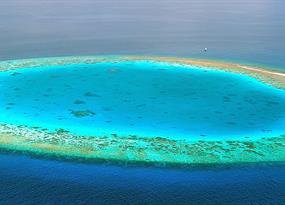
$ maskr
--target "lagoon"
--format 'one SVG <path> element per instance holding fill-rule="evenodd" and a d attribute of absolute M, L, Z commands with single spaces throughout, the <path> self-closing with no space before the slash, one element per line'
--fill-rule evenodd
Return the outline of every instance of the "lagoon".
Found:
<path fill-rule="evenodd" d="M 195 166 L 201 164 L 220 164 L 268 162 L 284 161 L 284 74 L 279 72 L 270 72 L 261 68 L 211 61 L 176 58 L 121 56 L 75 56 L 62 58 L 45 58 L 4 61 L 0 64 L 1 70 L 2 106 L 0 131 L 1 131 L 0 145 L 3 150 L 57 158 L 91 161 L 103 161 L 121 163 L 162 165 L 171 166 Z"/>
<path fill-rule="evenodd" d="M 101 136 L 114 134 L 122 136 L 135 135 L 143 137 L 166 137 L 172 139 L 212 140 L 223 139 L 243 139 L 244 137 L 259 138 L 268 136 L 275 137 L 285 133 L 285 94 L 283 90 L 275 88 L 245 75 L 196 67 L 189 65 L 183 65 L 159 62 L 143 61 L 112 62 L 112 56 L 107 62 L 99 62 L 95 64 L 80 64 L 31 68 L 23 68 L 0 73 L 1 99 L 1 113 L 0 117 L 1 123 L 7 123 L 32 127 L 46 128 L 52 131 L 63 129 L 77 135 L 90 136 Z"/>

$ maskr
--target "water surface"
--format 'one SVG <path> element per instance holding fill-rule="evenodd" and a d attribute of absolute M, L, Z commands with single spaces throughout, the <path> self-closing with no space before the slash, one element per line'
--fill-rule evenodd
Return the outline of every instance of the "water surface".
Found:
<path fill-rule="evenodd" d="M 29 0 L 3 0 L 0 6 L 0 27 L 2 32 L 0 36 L 0 59 L 9 59 L 65 55 L 122 54 L 158 55 L 211 58 L 233 61 L 244 61 L 248 63 L 260 64 L 284 69 L 285 25 L 285 1 L 279 0 L 175 0 L 175 4 L 172 0 L 124 0 L 120 1 L 112 0 L 99 1 L 89 0 L 78 1 L 74 0 L 47 1 Z M 207 53 L 202 51 L 205 47 L 209 47 Z"/>
<path fill-rule="evenodd" d="M 212 205 L 245 204 L 258 205 L 262 204 L 271 205 L 283 205 L 285 200 L 284 192 L 285 188 L 285 171 L 284 164 L 268 165 L 254 165 L 235 167 L 200 168 L 187 170 L 179 169 L 168 169 L 133 167 L 119 167 L 108 165 L 91 165 L 32 159 L 20 156 L 12 156 L 0 155 L 0 180 L 1 184 L 0 189 L 1 202 L 4 204 L 21 204 L 25 205 L 52 204 L 63 204 L 76 205 L 80 204 L 91 205 L 102 205 L 106 204 L 131 205 L 136 204 L 140 205 L 149 204 L 157 205 L 162 204 L 196 205 L 199 204 Z"/>

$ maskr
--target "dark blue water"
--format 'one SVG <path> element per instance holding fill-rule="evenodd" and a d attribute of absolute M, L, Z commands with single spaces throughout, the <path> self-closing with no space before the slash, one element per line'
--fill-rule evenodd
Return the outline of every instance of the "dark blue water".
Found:
<path fill-rule="evenodd" d="M 0 155 L 0 198 L 1 204 L 13 205 L 18 204 L 25 204 L 29 205 L 44 204 L 92 205 L 111 204 L 131 205 L 136 204 L 178 204 L 193 205 L 202 204 L 221 205 L 225 204 L 236 205 L 242 204 L 243 205 L 281 205 L 285 204 L 285 165 L 275 165 L 271 166 L 259 165 L 255 165 L 243 167 L 227 168 L 215 168 L 184 170 L 180 169 L 136 168 L 99 165 L 91 165 L 32 159 L 25 157 Z"/>
<path fill-rule="evenodd" d="M 52 68 L 25 69 L 0 73 L 0 122 L 46 128 L 53 130 L 58 129 L 64 129 L 80 135 L 89 135 L 98 136 L 114 134 L 121 135 L 157 136 L 174 138 L 195 139 L 204 135 L 203 139 L 210 139 L 238 137 L 255 137 L 278 136 L 285 133 L 285 91 L 263 84 L 252 78 L 243 75 L 239 75 L 218 71 L 204 70 L 164 63 L 146 62 L 130 62 L 116 63 L 98 63 L 94 65 L 78 65 L 50 67 Z"/>

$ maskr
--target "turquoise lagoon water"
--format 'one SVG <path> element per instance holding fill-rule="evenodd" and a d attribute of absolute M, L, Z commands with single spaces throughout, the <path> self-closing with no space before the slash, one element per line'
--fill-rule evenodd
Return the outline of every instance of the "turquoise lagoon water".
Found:
<path fill-rule="evenodd" d="M 64 129 L 79 135 L 90 135 L 97 136 L 115 134 L 124 136 L 129 134 L 149 137 L 158 136 L 189 139 L 205 139 L 277 136 L 285 133 L 285 92 L 281 90 L 260 82 L 253 78 L 243 75 L 204 69 L 195 69 L 195 67 L 163 63 L 143 61 L 131 61 L 127 62 L 104 62 L 93 64 L 82 64 L 34 68 L 26 68 L 2 72 L 0 74 L 0 122 L 44 128 L 51 130 Z"/>

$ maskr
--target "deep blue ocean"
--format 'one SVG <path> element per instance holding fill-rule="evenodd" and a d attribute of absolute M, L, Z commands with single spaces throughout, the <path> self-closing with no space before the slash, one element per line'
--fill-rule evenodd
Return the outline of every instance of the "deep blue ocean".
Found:
<path fill-rule="evenodd" d="M 189 205 L 206 204 L 216 205 L 223 204 L 238 205 L 243 204 L 282 205 L 285 201 L 284 188 L 285 190 L 285 165 L 258 165 L 233 167 L 182 169 L 165 169 L 145 167 L 121 167 L 109 165 L 97 165 L 74 163 L 66 163 L 57 161 L 41 160 L 28 158 L 24 156 L 18 156 L 0 155 L 0 165 L 1 163 L 0 176 L 1 183 L 0 190 L 0 196 L 1 204 L 25 204 L 29 205 L 46 204 L 66 204 L 70 205 L 87 204 L 97 205 L 102 204 L 130 205 L 137 204 L 185 204 Z"/>
<path fill-rule="evenodd" d="M 121 54 L 173 56 L 205 58 L 255 64 L 281 70 L 285 70 L 285 0 L 158 0 L 124 0 L 120 1 L 112 0 L 57 0 L 1 0 L 0 5 L 0 60 L 37 57 L 98 54 L 103 55 Z M 67 162 L 48 159 L 37 159 L 25 156 L 2 153 L 0 157 L 0 205 L 60 204 L 75 205 L 126 204 L 225 205 L 285 205 L 285 163 L 271 164 L 240 165 L 228 167 L 199 167 L 191 169 L 179 169 L 144 167 L 128 167 L 100 164 L 81 164 L 77 162 Z M 204 47 L 208 47 L 208 52 L 203 52 Z"/>

